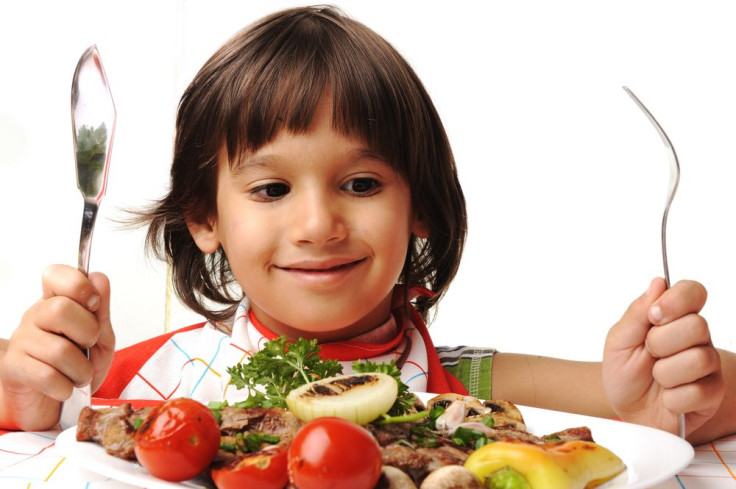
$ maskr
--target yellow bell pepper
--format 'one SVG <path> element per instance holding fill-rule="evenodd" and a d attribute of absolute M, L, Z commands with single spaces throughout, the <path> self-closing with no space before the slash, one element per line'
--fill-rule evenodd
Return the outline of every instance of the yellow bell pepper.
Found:
<path fill-rule="evenodd" d="M 591 442 L 576 440 L 540 445 L 499 441 L 490 443 L 477 450 L 468 457 L 464 466 L 475 474 L 482 483 L 493 489 L 500 487 L 524 487 L 528 484 L 528 489 L 579 489 L 590 488 L 608 481 L 625 470 L 624 462 L 610 450 Z M 501 483 L 492 481 L 500 478 L 493 475 L 505 474 Z M 508 480 L 507 474 L 511 474 L 516 480 Z M 523 477 L 524 481 L 519 481 L 518 476 Z"/>

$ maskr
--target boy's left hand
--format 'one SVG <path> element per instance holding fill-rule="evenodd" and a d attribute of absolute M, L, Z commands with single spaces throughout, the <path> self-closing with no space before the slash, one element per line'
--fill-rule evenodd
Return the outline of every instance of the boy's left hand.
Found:
<path fill-rule="evenodd" d="M 707 322 L 699 313 L 706 301 L 707 292 L 701 284 L 691 281 L 682 281 L 667 289 L 663 278 L 653 279 L 647 292 L 633 302 L 621 319 L 610 330 L 605 345 L 602 375 L 606 392 L 614 411 L 622 420 L 656 427 L 674 433 L 679 431 L 679 413 L 686 413 L 686 434 L 692 433 L 716 413 L 724 396 L 725 390 L 719 354 L 712 344 Z"/>

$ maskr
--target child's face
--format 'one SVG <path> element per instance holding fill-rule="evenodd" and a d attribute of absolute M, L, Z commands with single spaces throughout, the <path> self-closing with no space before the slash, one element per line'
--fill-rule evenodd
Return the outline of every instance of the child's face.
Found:
<path fill-rule="evenodd" d="M 335 132 L 331 126 L 331 100 L 324 97 L 307 132 L 299 135 L 283 131 L 269 144 L 247 157 L 238 168 L 231 172 L 224 150 L 219 163 L 217 202 L 217 217 L 205 224 L 189 223 L 190 231 L 201 250 L 211 254 L 222 244 L 233 273 L 247 296 L 258 319 L 272 331 L 294 338 L 299 336 L 331 340 L 350 337 L 378 326 L 389 317 L 392 290 L 403 267 L 411 234 L 426 238 L 426 231 L 412 211 L 408 184 L 390 165 L 371 153 L 363 141 Z"/>

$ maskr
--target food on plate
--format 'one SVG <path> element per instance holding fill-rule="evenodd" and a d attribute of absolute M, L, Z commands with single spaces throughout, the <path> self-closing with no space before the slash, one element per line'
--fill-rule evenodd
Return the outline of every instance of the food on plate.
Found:
<path fill-rule="evenodd" d="M 226 401 L 210 403 L 209 410 L 193 400 L 170 400 L 155 408 L 136 411 L 129 404 L 114 408 L 84 409 L 80 416 L 76 439 L 98 442 L 114 457 L 137 459 L 154 475 L 171 481 L 191 478 L 208 469 L 217 488 L 256 487 L 279 489 L 287 486 L 302 489 L 340 487 L 375 489 L 429 489 L 463 487 L 501 489 L 548 489 L 587 488 L 611 478 L 625 469 L 623 462 L 613 453 L 595 443 L 588 427 L 576 427 L 541 436 L 528 432 L 522 413 L 514 404 L 502 400 L 482 401 L 470 396 L 443 393 L 423 403 L 400 381 L 400 371 L 395 363 L 353 362 L 351 375 L 342 375 L 342 366 L 333 360 L 321 360 L 317 343 L 304 340 L 290 342 L 282 338 L 269 342 L 247 362 L 228 369 L 234 387 L 248 389 L 248 399 L 230 406 Z M 170 416 L 174 424 L 155 429 L 160 414 L 177 405 L 198 406 L 182 417 Z M 192 459 L 171 462 L 171 456 L 162 447 L 162 439 Z"/>
<path fill-rule="evenodd" d="M 383 465 L 380 477 L 376 484 L 375 489 L 416 489 L 416 486 L 411 478 L 403 471 L 395 467 L 388 465 Z"/>
<path fill-rule="evenodd" d="M 456 465 L 448 465 L 439 468 L 428 475 L 421 484 L 421 489 L 456 489 L 460 488 L 467 489 L 485 489 L 486 486 L 483 485 L 473 472 L 462 466 Z"/>
<path fill-rule="evenodd" d="M 192 399 L 180 398 L 167 401 L 154 407 L 136 430 L 134 438 L 135 444 L 134 449 L 137 460 L 154 476 L 168 481 L 181 481 L 195 477 L 210 465 L 217 454 L 220 444 L 220 428 L 212 411 L 202 404 Z"/>
<path fill-rule="evenodd" d="M 302 421 L 309 421 L 319 417 L 334 416 L 348 420 L 358 424 L 367 424 L 390 410 L 396 400 L 398 392 L 398 386 L 396 380 L 387 374 L 379 373 L 366 373 L 331 377 L 309 383 L 291 391 L 286 398 L 287 407 Z"/>
<path fill-rule="evenodd" d="M 217 463 L 212 467 L 211 474 L 213 481 L 218 489 L 240 489 L 249 487 L 263 489 L 283 489 L 288 483 L 287 463 L 288 445 L 282 444 L 269 449 L 260 450 L 252 453 L 245 453 L 233 458 Z"/>
<path fill-rule="evenodd" d="M 401 380 L 401 372 L 394 362 L 377 363 L 368 361 L 357 361 L 352 364 L 353 374 L 382 374 L 377 377 L 362 377 L 345 380 L 338 380 L 342 373 L 342 365 L 335 360 L 322 358 L 317 340 L 306 340 L 302 338 L 292 342 L 281 336 L 265 343 L 263 348 L 245 361 L 227 369 L 230 376 L 230 383 L 237 389 L 247 389 L 248 399 L 237 404 L 242 407 L 277 407 L 294 409 L 307 421 L 319 413 L 324 405 L 327 415 L 344 416 L 348 419 L 360 418 L 362 423 L 366 423 L 381 415 L 395 416 L 406 413 L 414 403 L 414 396 Z M 327 388 L 324 393 L 336 394 L 340 392 L 339 402 L 337 397 L 320 399 L 308 392 L 310 388 L 302 386 L 314 383 L 315 389 Z M 374 397 L 366 408 L 359 408 L 356 414 L 351 407 L 364 398 Z M 373 382 L 383 375 L 391 377 L 395 380 L 395 387 L 385 380 Z M 337 404 L 342 404 L 343 395 L 348 410 L 338 410 Z M 332 387 L 322 385 L 335 381 Z M 306 402 L 300 403 L 297 396 L 302 397 Z M 388 400 L 393 395 L 393 403 L 389 405 Z M 374 418 L 364 419 L 374 414 Z M 375 389 L 370 395 L 366 392 Z"/>
<path fill-rule="evenodd" d="M 460 425 L 468 425 L 475 422 L 488 425 L 487 418 L 491 418 L 493 426 L 507 426 L 522 430 L 527 430 L 520 412 L 511 402 L 500 400 L 483 402 L 474 397 L 451 393 L 439 395 L 429 400 L 426 407 L 430 411 L 440 406 L 444 410 L 435 421 L 435 430 L 451 433 Z"/>
<path fill-rule="evenodd" d="M 289 411 L 281 408 L 239 408 L 221 403 L 216 403 L 211 406 L 220 422 L 221 437 L 220 450 L 212 467 L 211 475 L 218 489 L 228 489 L 250 487 L 257 487 L 265 489 L 281 489 L 288 483 L 287 462 L 287 452 L 292 440 L 302 425 L 301 421 Z"/>
<path fill-rule="evenodd" d="M 382 456 L 378 443 L 369 431 L 355 423 L 336 417 L 321 417 L 308 422 L 301 428 L 292 441 L 288 454 L 288 468 L 290 480 L 300 489 L 336 489 L 340 488 L 363 489 L 373 489 L 381 474 L 382 464 Z"/>
<path fill-rule="evenodd" d="M 499 488 L 513 487 L 536 489 L 540 487 L 537 477 L 520 465 L 506 461 L 502 468 L 490 463 L 496 450 L 533 461 L 546 460 L 547 465 L 562 464 L 562 459 L 540 454 L 549 453 L 578 452 L 578 456 L 567 459 L 575 463 L 566 469 L 577 471 L 576 480 L 588 478 L 589 482 L 613 476 L 625 468 L 618 457 L 593 442 L 590 430 L 585 427 L 576 427 L 541 436 L 528 432 L 519 409 L 511 403 L 503 401 L 478 401 L 472 398 L 442 395 L 429 400 L 426 406 L 417 399 L 410 413 L 394 417 L 382 417 L 364 427 L 340 418 L 318 418 L 304 424 L 290 410 L 279 408 L 243 408 L 215 402 L 211 407 L 219 423 L 220 449 L 212 465 L 212 475 L 219 489 L 229 489 L 252 477 L 260 481 L 259 487 L 280 487 L 281 482 L 303 476 L 311 481 L 320 480 L 323 487 L 335 477 L 343 481 L 344 475 L 337 469 L 352 466 L 341 458 L 344 454 L 357 453 L 361 455 L 351 470 L 373 481 L 375 489 L 454 487 L 448 484 L 460 474 L 466 477 L 471 472 L 484 487 Z M 124 458 L 124 451 L 110 448 L 134 445 L 135 426 L 151 409 L 133 411 L 128 404 L 115 408 L 87 409 L 82 413 L 77 433 L 104 446 L 108 452 Z M 459 402 L 471 407 L 465 418 L 450 432 L 446 426 L 437 430 L 437 423 L 453 404 Z M 309 452 L 308 447 L 332 461 L 323 463 L 329 467 L 337 459 L 339 468 L 319 472 L 304 454 Z M 361 442 L 349 442 L 354 435 L 359 440 L 372 439 L 371 449 L 357 449 Z M 294 484 L 301 489 L 309 489 L 308 481 Z M 286 464 L 291 467 L 288 473 L 284 467 L 284 453 L 288 453 Z M 579 485 L 553 487 L 586 487 Z"/>
<path fill-rule="evenodd" d="M 423 421 L 387 424 L 373 423 L 368 426 L 381 446 L 383 463 L 401 469 L 422 489 L 438 487 L 460 487 L 451 485 L 452 479 L 472 473 L 483 488 L 520 488 L 534 489 L 555 487 L 591 487 L 595 484 L 613 477 L 625 469 L 623 462 L 615 455 L 594 442 L 590 430 L 585 427 L 576 427 L 541 436 L 528 432 L 521 413 L 514 404 L 504 401 L 481 402 L 475 399 L 452 394 L 438 396 L 428 401 L 427 407 L 433 407 Z M 562 469 L 574 472 L 573 478 L 578 481 L 586 479 L 582 485 L 548 486 L 537 479 L 526 481 L 524 471 L 519 471 L 516 478 L 507 475 L 510 471 L 500 471 L 492 477 L 486 477 L 501 468 L 483 473 L 479 468 L 477 454 L 497 450 L 502 453 L 521 454 L 521 459 L 534 463 L 533 454 L 546 451 L 563 453 L 569 448 L 585 446 L 588 453 L 570 457 Z M 454 412 L 462 404 L 468 408 L 464 419 Z M 562 458 L 552 458 L 552 463 L 561 464 Z M 464 466 L 463 470 L 445 468 L 449 466 Z M 449 411 L 452 419 L 442 418 Z M 451 477 L 446 473 L 459 472 Z"/>
<path fill-rule="evenodd" d="M 117 407 L 91 409 L 90 407 L 83 408 L 79 416 L 76 437 L 78 441 L 93 441 L 104 447 L 108 454 L 124 459 L 135 459 L 134 446 L 135 446 L 134 437 L 135 429 L 151 411 L 151 407 L 133 411 L 132 405 L 127 403 Z"/>
<path fill-rule="evenodd" d="M 577 440 L 538 444 L 501 441 L 485 445 L 470 455 L 464 465 L 490 488 L 506 488 L 511 487 L 521 489 L 537 488 L 556 489 L 580 489 L 596 486 L 611 479 L 623 471 L 625 467 L 621 459 L 607 449 L 590 441 Z"/>

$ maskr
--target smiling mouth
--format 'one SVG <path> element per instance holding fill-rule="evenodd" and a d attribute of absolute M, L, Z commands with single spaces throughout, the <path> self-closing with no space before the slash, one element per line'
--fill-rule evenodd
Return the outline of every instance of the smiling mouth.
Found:
<path fill-rule="evenodd" d="M 365 258 L 358 260 L 333 266 L 322 268 L 312 268 L 290 267 L 278 267 L 283 270 L 296 272 L 317 274 L 324 273 L 329 273 L 343 270 L 347 269 L 352 268 L 364 262 Z"/>

